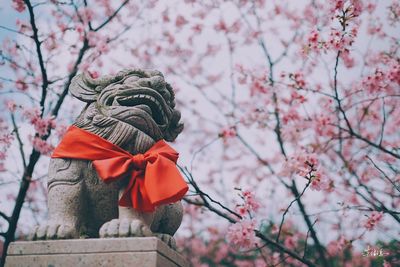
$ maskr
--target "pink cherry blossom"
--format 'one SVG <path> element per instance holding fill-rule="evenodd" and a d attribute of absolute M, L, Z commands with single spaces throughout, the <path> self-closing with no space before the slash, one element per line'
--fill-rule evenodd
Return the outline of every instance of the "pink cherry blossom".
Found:
<path fill-rule="evenodd" d="M 336 255 L 340 253 L 349 245 L 349 241 L 345 239 L 345 237 L 344 236 L 340 236 L 338 240 L 331 241 L 328 245 L 327 250 L 328 248 L 328 253 L 331 255 Z"/>
<path fill-rule="evenodd" d="M 256 242 L 256 237 L 254 232 L 255 226 L 255 221 L 253 220 L 243 220 L 241 221 L 236 223 L 229 226 L 227 234 L 227 237 L 229 241 L 233 245 L 245 249 L 253 248 L 255 246 Z"/>
<path fill-rule="evenodd" d="M 340 58 L 342 59 L 344 64 L 347 68 L 351 68 L 355 66 L 355 61 L 354 59 L 350 54 L 349 50 L 343 50 L 341 54 L 340 53 Z"/>
<path fill-rule="evenodd" d="M 17 89 L 21 91 L 26 91 L 28 90 L 28 86 L 22 79 L 18 79 L 15 84 Z"/>
<path fill-rule="evenodd" d="M 54 146 L 53 146 L 45 141 L 38 137 L 33 137 L 31 143 L 32 141 L 32 147 L 33 145 L 34 149 L 41 153 L 41 154 L 48 155 L 54 150 Z"/>
<path fill-rule="evenodd" d="M 372 231 L 382 219 L 383 217 L 383 212 L 381 212 L 373 211 L 368 217 L 368 219 L 364 222 L 364 226 L 368 231 Z"/>
<path fill-rule="evenodd" d="M 285 239 L 284 243 L 285 247 L 286 247 L 290 249 L 295 249 L 297 247 L 297 243 L 298 241 L 297 236 L 289 236 L 286 238 Z"/>
<path fill-rule="evenodd" d="M 392 0 L 392 2 L 388 9 L 389 11 L 389 20 L 392 25 L 394 25 L 400 21 L 400 4 L 398 1 L 394 0 Z"/>
<path fill-rule="evenodd" d="M 10 112 L 15 112 L 17 108 L 17 104 L 12 100 L 7 100 L 5 103 L 5 104 L 7 108 Z"/>
<path fill-rule="evenodd" d="M 183 26 L 189 22 L 185 19 L 185 17 L 181 15 L 180 15 L 178 16 L 177 17 L 175 23 L 175 25 L 179 28 Z"/>
<path fill-rule="evenodd" d="M 34 125 L 35 131 L 41 136 L 45 136 L 48 132 L 51 129 L 55 128 L 56 125 L 53 117 L 41 118 L 40 111 L 37 109 L 26 109 L 23 114 L 25 118 L 27 118 L 32 125 Z"/>
<path fill-rule="evenodd" d="M 250 212 L 256 212 L 260 207 L 260 205 L 258 201 L 257 201 L 253 192 L 249 190 L 246 190 L 242 192 L 242 196 L 244 200 L 244 207 Z"/>
<path fill-rule="evenodd" d="M 24 11 L 26 7 L 25 8 L 25 4 L 23 0 L 12 0 L 12 7 L 19 12 L 23 12 Z"/>
<path fill-rule="evenodd" d="M 236 132 L 236 128 L 234 127 L 227 127 L 223 129 L 222 129 L 218 136 L 222 138 L 225 144 L 230 138 L 236 137 L 237 133 Z"/>
<path fill-rule="evenodd" d="M 311 181 L 310 188 L 314 190 L 319 191 L 323 190 L 329 192 L 333 189 L 333 185 L 332 181 L 328 178 L 325 172 L 321 170 L 315 172 L 313 176 L 311 177 Z"/>

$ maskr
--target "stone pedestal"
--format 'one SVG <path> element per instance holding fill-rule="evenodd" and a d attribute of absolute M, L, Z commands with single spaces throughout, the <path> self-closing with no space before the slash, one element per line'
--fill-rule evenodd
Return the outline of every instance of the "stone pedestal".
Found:
<path fill-rule="evenodd" d="M 107 266 L 162 267 L 186 267 L 190 265 L 175 251 L 171 249 L 158 238 L 153 237 L 135 238 L 74 239 L 68 240 L 32 241 L 23 241 L 11 243 L 8 249 L 8 255 L 6 259 L 5 267 L 28 266 L 37 267 L 41 266 L 46 267 L 52 267 Z"/>

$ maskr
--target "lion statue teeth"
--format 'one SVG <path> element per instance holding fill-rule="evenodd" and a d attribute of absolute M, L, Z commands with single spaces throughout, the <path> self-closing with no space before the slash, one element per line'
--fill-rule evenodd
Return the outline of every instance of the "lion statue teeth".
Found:
<path fill-rule="evenodd" d="M 154 212 L 146 213 L 139 212 L 132 208 L 118 206 L 118 199 L 128 181 L 121 181 L 109 184 L 105 184 L 98 176 L 92 165 L 92 161 L 86 160 L 52 158 L 49 165 L 48 196 L 49 219 L 46 223 L 37 227 L 31 236 L 32 240 L 77 238 L 88 237 L 116 237 L 157 235 L 173 248 L 175 243 L 172 237 L 180 225 L 182 218 L 182 206 L 180 202 L 158 206 Z M 69 89 L 72 95 L 87 104 L 73 125 L 81 129 L 99 136 L 127 151 L 133 155 L 145 152 L 159 140 L 174 141 L 183 129 L 183 125 L 180 121 L 180 112 L 175 109 L 175 97 L 171 86 L 165 81 L 161 72 L 150 70 L 131 69 L 121 71 L 115 75 L 102 77 L 94 79 L 86 73 L 75 76 Z"/>

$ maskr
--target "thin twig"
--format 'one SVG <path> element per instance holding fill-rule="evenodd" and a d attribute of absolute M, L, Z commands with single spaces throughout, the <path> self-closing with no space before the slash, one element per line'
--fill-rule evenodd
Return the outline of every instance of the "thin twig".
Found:
<path fill-rule="evenodd" d="M 114 12 L 114 13 L 110 16 L 101 24 L 97 27 L 93 29 L 93 31 L 97 31 L 99 30 L 108 24 L 119 12 L 130 0 L 125 0 Z"/>
<path fill-rule="evenodd" d="M 26 160 L 25 157 L 25 153 L 23 147 L 23 143 L 20 137 L 19 131 L 16 123 L 14 114 L 15 113 L 11 112 L 11 119 L 13 126 L 13 132 L 14 132 L 18 142 L 19 148 L 20 153 L 23 165 L 23 169 L 25 170 L 27 166 Z"/>
<path fill-rule="evenodd" d="M 381 145 L 377 144 L 366 138 L 357 133 L 352 130 L 347 129 L 335 124 L 329 124 L 335 126 L 336 126 L 345 131 L 349 133 L 351 137 L 352 136 L 355 137 L 360 140 L 365 142 L 373 147 L 378 149 L 385 153 L 386 153 L 398 159 L 400 159 L 400 155 L 389 150 Z"/>
<path fill-rule="evenodd" d="M 14 29 L 9 28 L 5 26 L 0 25 L 0 28 L 11 32 L 16 33 L 29 38 L 31 38 L 33 37 L 29 35 Z"/>
<path fill-rule="evenodd" d="M 178 165 L 178 167 L 184 174 L 188 180 L 190 184 L 191 184 L 202 199 L 206 204 L 210 201 L 215 204 L 216 204 L 231 214 L 235 215 L 237 218 L 242 219 L 242 216 L 240 215 L 236 212 L 228 208 L 219 202 L 210 197 L 209 195 L 200 189 L 200 188 L 195 181 L 192 175 L 187 169 L 188 168 L 182 168 L 182 167 Z"/>
<path fill-rule="evenodd" d="M 36 49 L 38 61 L 39 63 L 42 79 L 42 93 L 40 102 L 41 112 L 41 117 L 43 116 L 44 112 L 44 104 L 46 99 L 48 83 L 47 72 L 46 68 L 45 68 L 43 56 L 41 49 L 41 42 L 39 39 L 38 29 L 36 25 L 35 16 L 31 2 L 28 0 L 24 0 L 30 15 L 30 23 L 32 28 L 33 34 L 32 38 L 34 41 Z"/>
<path fill-rule="evenodd" d="M 304 188 L 300 194 L 293 200 L 290 203 L 284 212 L 282 216 L 281 222 L 279 228 L 278 235 L 277 233 L 276 241 L 279 242 L 279 239 L 283 225 L 285 217 L 289 210 L 292 205 L 302 197 L 306 190 L 309 186 L 311 183 L 311 179 L 309 179 L 309 180 Z"/>
<path fill-rule="evenodd" d="M 305 207 L 300 198 L 299 197 L 297 203 L 298 205 L 301 213 L 302 213 L 304 221 L 306 222 L 307 227 L 308 227 L 311 234 L 311 236 L 315 244 L 320 259 L 323 266 L 331 266 L 330 262 L 328 262 L 325 256 L 326 253 L 324 248 L 321 244 L 317 236 L 317 234 L 311 222 L 309 217 L 307 215 L 307 211 L 306 213 Z M 300 195 L 297 189 L 297 187 L 295 181 L 293 181 L 292 184 L 291 190 L 293 194 L 297 197 Z"/>
<path fill-rule="evenodd" d="M 383 121 L 381 127 L 380 137 L 379 144 L 380 145 L 382 145 L 384 135 L 384 131 L 386 122 L 386 118 L 385 105 L 385 101 L 383 97 L 382 100 L 382 105 Z"/>
<path fill-rule="evenodd" d="M 6 214 L 0 211 L 0 217 L 1 217 L 7 221 L 8 222 L 10 222 L 10 217 L 6 215 Z"/>
<path fill-rule="evenodd" d="M 396 190 L 400 192 L 400 186 L 398 185 L 388 177 L 386 173 L 380 168 L 376 164 L 367 154 L 366 156 L 371 162 L 378 171 L 383 174 L 384 177 L 393 185 Z"/>
<path fill-rule="evenodd" d="M 202 146 L 197 150 L 193 153 L 192 158 L 190 162 L 190 170 L 192 173 L 193 168 L 193 164 L 195 159 L 198 154 L 211 145 L 216 141 L 220 139 L 220 137 L 218 137 L 211 140 L 211 141 Z"/>
<path fill-rule="evenodd" d="M 262 158 L 261 157 L 247 141 L 246 141 L 238 132 L 236 136 L 242 144 L 256 157 L 259 162 L 260 162 L 268 168 L 271 174 L 275 174 L 275 172 L 270 163 Z"/>
<path fill-rule="evenodd" d="M 310 232 L 310 227 L 307 232 L 305 240 L 304 248 L 303 259 L 306 255 L 308 243 L 308 239 Z M 313 222 L 312 226 L 314 226 L 318 219 L 317 219 Z"/>

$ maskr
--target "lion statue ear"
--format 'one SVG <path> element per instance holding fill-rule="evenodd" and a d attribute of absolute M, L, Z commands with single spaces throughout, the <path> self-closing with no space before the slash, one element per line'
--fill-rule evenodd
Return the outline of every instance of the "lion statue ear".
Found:
<path fill-rule="evenodd" d="M 97 97 L 97 96 L 100 92 L 96 90 L 96 85 L 97 84 L 92 81 L 96 81 L 87 73 L 81 73 L 83 74 L 76 75 L 72 80 L 70 85 L 69 90 L 73 96 L 82 101 L 88 103 L 96 101 Z"/>

